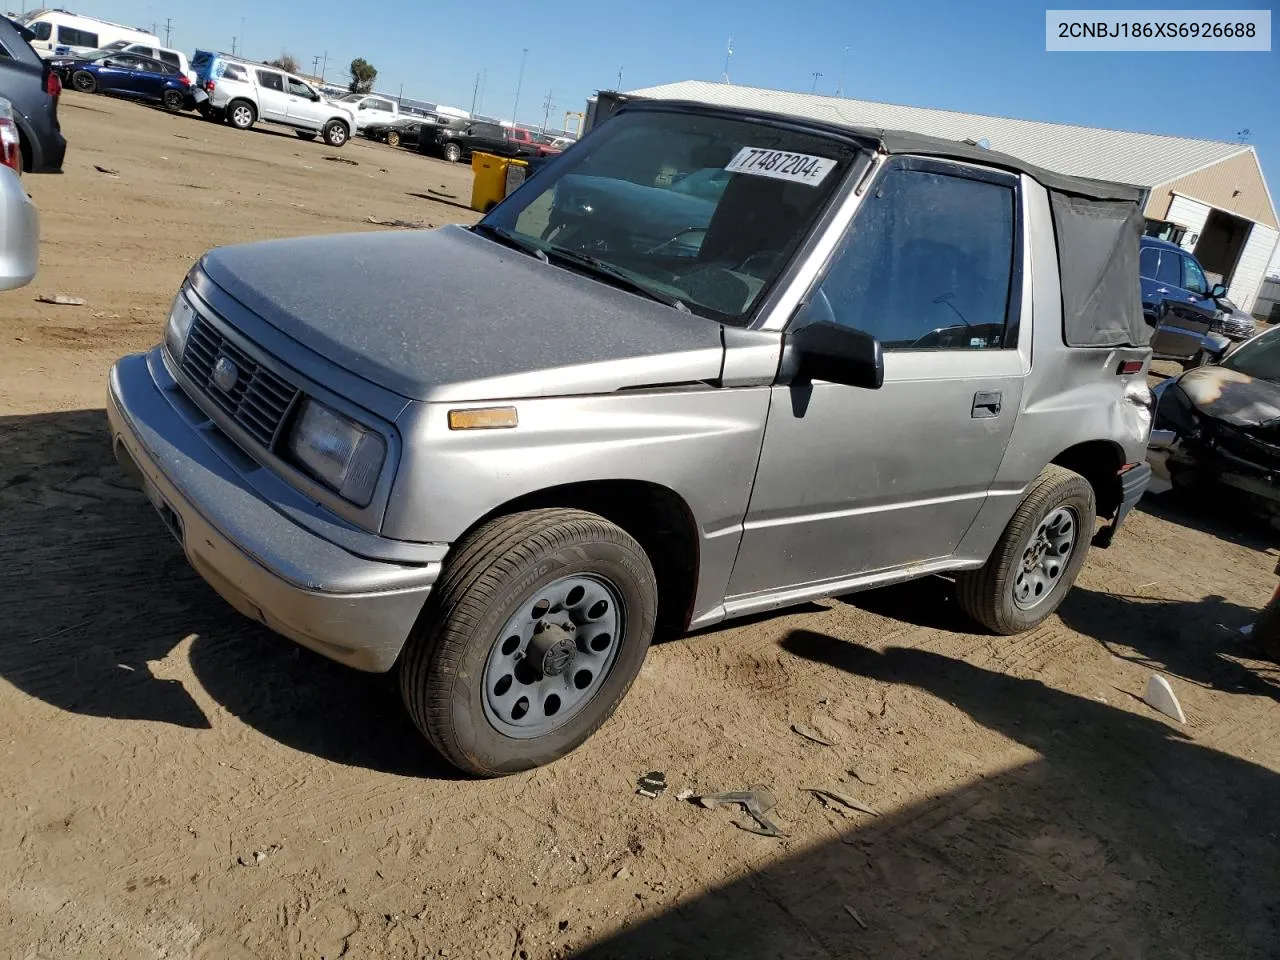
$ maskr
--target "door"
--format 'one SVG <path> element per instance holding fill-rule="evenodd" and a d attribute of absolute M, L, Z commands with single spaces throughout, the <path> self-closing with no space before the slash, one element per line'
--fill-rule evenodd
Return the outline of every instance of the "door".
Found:
<path fill-rule="evenodd" d="M 259 112 L 263 119 L 283 122 L 287 121 L 288 98 L 286 94 L 283 75 L 271 70 L 258 69 L 256 72 L 258 84 Z"/>
<path fill-rule="evenodd" d="M 137 67 L 130 72 L 134 89 L 138 96 L 157 101 L 162 99 L 169 80 L 174 76 L 164 64 L 156 60 L 139 57 Z"/>
<path fill-rule="evenodd" d="M 127 54 L 118 54 L 100 62 L 97 73 L 99 88 L 105 92 L 135 94 L 136 78 L 132 75 L 140 63 L 137 58 Z"/>
<path fill-rule="evenodd" d="M 1202 349 L 1204 336 L 1208 331 L 1217 305 L 1207 296 L 1208 286 L 1202 270 L 1194 259 L 1176 250 L 1159 248 L 1155 278 L 1150 293 L 1153 316 L 1158 324 L 1149 344 L 1157 356 L 1184 359 L 1192 358 Z M 1148 281 L 1144 280 L 1144 302 L 1147 297 Z"/>
<path fill-rule="evenodd" d="M 875 334 L 884 349 L 884 385 L 877 391 L 821 382 L 773 387 L 761 457 L 729 590 L 730 598 L 822 584 L 952 556 L 983 504 L 1000 465 L 1018 412 L 1025 374 L 1030 364 L 1030 327 L 1020 332 L 1022 274 L 1020 192 L 1016 176 L 972 166 L 910 157 L 890 158 L 866 197 L 840 249 L 793 324 L 829 320 Z"/>
<path fill-rule="evenodd" d="M 357 115 L 357 122 L 361 129 L 371 124 L 384 123 L 390 123 L 399 118 L 393 102 L 382 98 L 374 97 L 369 97 L 361 102 Z"/>
<path fill-rule="evenodd" d="M 286 77 L 287 109 L 289 122 L 296 126 L 311 129 L 320 129 L 324 121 L 333 114 L 325 103 L 317 100 L 318 95 L 310 86 L 294 77 Z"/>

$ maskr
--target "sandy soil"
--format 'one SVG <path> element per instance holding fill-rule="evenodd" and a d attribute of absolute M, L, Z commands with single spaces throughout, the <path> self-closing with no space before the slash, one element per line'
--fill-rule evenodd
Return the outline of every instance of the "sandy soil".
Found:
<path fill-rule="evenodd" d="M 109 361 L 156 341 L 166 305 L 191 262 L 213 244 L 316 232 L 370 229 L 366 216 L 466 222 L 468 211 L 431 199 L 428 189 L 469 196 L 467 169 L 360 142 L 339 153 L 284 133 L 237 131 L 136 106 L 70 93 L 61 108 L 71 147 L 65 176 L 26 179 L 43 215 L 42 273 L 32 288 L 0 296 L 0 956 L 26 958 L 644 957 L 1275 958 L 1280 952 L 1280 668 L 1260 662 L 1235 634 L 1272 591 L 1275 545 L 1265 534 L 1166 503 L 1143 504 L 1111 551 L 1096 551 L 1062 611 L 1029 636 L 1003 640 L 971 632 L 939 579 L 814 605 L 656 646 L 619 714 L 580 752 L 549 768 L 495 782 L 459 781 L 429 753 L 402 715 L 391 678 L 355 674 L 299 649 L 236 615 L 192 574 L 157 517 L 111 461 L 100 406 Z M 768 784 L 789 837 L 770 840 L 737 828 L 740 817 L 678 801 L 676 792 L 736 789 Z M 1138 700 L 1153 669 L 1169 676 L 1190 717 L 1179 727 Z M 826 809 L 801 787 L 843 790 L 882 815 Z M 664 770 L 671 788 L 655 801 L 635 795 L 636 777 Z M 32 299 L 47 292 L 85 297 L 84 307 L 52 307 Z M 818 729 L 835 745 L 823 746 L 796 735 L 793 723 Z"/>

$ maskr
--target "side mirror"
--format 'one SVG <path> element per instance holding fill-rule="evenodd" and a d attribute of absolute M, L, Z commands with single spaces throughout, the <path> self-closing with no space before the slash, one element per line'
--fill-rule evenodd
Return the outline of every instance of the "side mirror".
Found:
<path fill-rule="evenodd" d="M 1216 300 L 1227 296 L 1228 291 L 1225 285 L 1220 283 L 1213 285 L 1210 291 L 1210 297 Z"/>
<path fill-rule="evenodd" d="M 320 102 L 322 99 L 321 94 L 313 92 L 310 99 L 314 102 Z"/>
<path fill-rule="evenodd" d="M 850 386 L 878 390 L 883 384 L 884 370 L 882 346 L 876 338 L 866 333 L 829 321 L 816 321 L 787 334 L 786 341 L 796 355 L 796 379 L 818 379 Z"/>

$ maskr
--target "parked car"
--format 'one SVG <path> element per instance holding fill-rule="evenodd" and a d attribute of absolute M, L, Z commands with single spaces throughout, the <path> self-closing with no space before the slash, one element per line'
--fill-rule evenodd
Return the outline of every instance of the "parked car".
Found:
<path fill-rule="evenodd" d="M 1210 286 L 1201 265 L 1193 255 L 1171 242 L 1144 235 L 1141 239 L 1140 270 L 1144 314 L 1153 330 L 1151 342 L 1156 358 L 1180 361 L 1187 368 L 1221 358 L 1233 344 L 1251 336 L 1255 328 L 1253 319 L 1241 311 L 1228 299 L 1225 286 L 1218 284 Z"/>
<path fill-rule="evenodd" d="M 355 113 L 344 105 L 328 101 L 306 81 L 278 69 L 232 57 L 226 54 L 197 50 L 193 61 L 200 86 L 209 99 L 202 110 L 209 119 L 224 120 L 238 129 L 247 130 L 260 120 L 292 127 L 301 139 L 314 139 L 320 135 L 330 147 L 342 147 L 357 128 Z"/>
<path fill-rule="evenodd" d="M 66 68 L 70 73 L 70 85 L 77 91 L 87 94 L 101 93 L 162 104 L 170 112 L 179 112 L 196 107 L 196 91 L 187 75 L 171 65 L 135 54 L 113 52 L 88 62 L 82 62 Z"/>
<path fill-rule="evenodd" d="M 363 133 L 365 127 L 371 125 L 381 125 L 393 123 L 404 118 L 398 103 L 395 99 L 374 94 L 350 94 L 333 101 L 353 113 L 355 120 L 355 131 Z"/>
<path fill-rule="evenodd" d="M 19 22 L 33 33 L 32 46 L 42 58 L 73 56 L 104 47 L 120 41 L 158 46 L 160 41 L 153 33 L 113 22 L 75 14 L 61 9 L 48 9 L 40 8 L 27 13 Z"/>
<path fill-rule="evenodd" d="M 1280 527 L 1280 328 L 1271 328 L 1237 348 L 1217 365 L 1199 367 L 1155 387 L 1158 406 L 1148 455 L 1155 474 L 1150 488 L 1155 494 L 1174 488 L 1224 493 L 1246 510 L 1269 517 Z"/>
<path fill-rule="evenodd" d="M 555 146 L 555 139 L 544 134 L 532 134 L 532 151 L 535 156 L 543 157 L 554 156 L 562 152 L 561 148 Z"/>
<path fill-rule="evenodd" d="M 20 181 L 21 157 L 18 141 L 18 131 L 11 106 L 7 100 L 0 98 L 0 291 L 9 290 L 26 285 L 34 278 L 38 267 L 39 224 L 37 210 Z"/>
<path fill-rule="evenodd" d="M 7 18 L 0 17 L 0 95 L 10 102 L 20 141 L 19 145 L 24 171 L 53 174 L 61 171 L 67 145 L 60 129 L 57 110 L 62 88 L 60 78 L 36 53 L 28 41 L 31 34 Z"/>
<path fill-rule="evenodd" d="M 417 147 L 424 127 L 433 131 L 437 125 L 435 120 L 403 118 L 389 123 L 377 123 L 366 125 L 360 133 L 367 138 L 386 143 L 390 146 Z"/>
<path fill-rule="evenodd" d="M 158 60 L 172 67 L 179 73 L 186 76 L 193 84 L 197 81 L 195 71 L 191 69 L 186 56 L 182 52 L 140 43 L 132 43 L 125 41 L 119 41 L 102 48 L 75 55 L 51 57 L 51 65 L 57 70 L 65 83 L 69 82 L 70 75 L 78 66 L 117 54 L 132 54 L 154 60 Z"/>
<path fill-rule="evenodd" d="M 451 162 L 469 159 L 474 150 L 508 157 L 532 156 L 534 152 L 529 142 L 520 138 L 520 134 L 527 132 L 484 121 L 477 121 L 461 118 L 442 118 L 438 125 L 425 131 L 426 135 L 420 138 L 418 148 L 420 152 L 440 156 Z"/>
<path fill-rule="evenodd" d="M 956 577 L 958 605 L 993 633 L 1014 634 L 1039 625 L 1067 594 L 1093 543 L 1105 547 L 1143 491 L 1151 416 L 1146 333 L 1136 294 L 1142 197 L 1135 189 L 1061 176 L 964 143 L 710 106 L 634 100 L 498 205 L 475 226 L 282 240 L 214 250 L 188 273 L 157 347 L 113 366 L 107 403 L 113 446 L 204 578 L 239 610 L 324 655 L 365 671 L 397 668 L 405 706 L 421 731 L 449 761 L 474 774 L 497 775 L 550 762 L 580 745 L 607 719 L 638 674 L 652 636 L 933 573 Z M 687 166 L 727 173 L 723 187 L 705 175 L 702 189 L 718 198 L 697 242 L 654 244 L 650 202 L 623 203 L 568 237 L 541 235 L 550 202 L 571 176 L 672 189 Z"/>

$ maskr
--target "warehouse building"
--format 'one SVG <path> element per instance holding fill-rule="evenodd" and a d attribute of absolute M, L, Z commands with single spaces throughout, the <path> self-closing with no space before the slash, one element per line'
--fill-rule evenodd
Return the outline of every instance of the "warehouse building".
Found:
<path fill-rule="evenodd" d="M 1280 233 L 1276 210 L 1253 147 L 1242 143 L 1203 140 L 1007 118 L 699 81 L 685 81 L 633 91 L 626 96 L 687 100 L 763 110 L 873 128 L 897 129 L 957 140 L 986 141 L 991 148 L 1062 173 L 1129 184 L 1145 191 L 1148 233 L 1173 240 L 1196 255 L 1212 282 L 1225 282 L 1231 298 L 1242 310 L 1253 311 Z"/>

